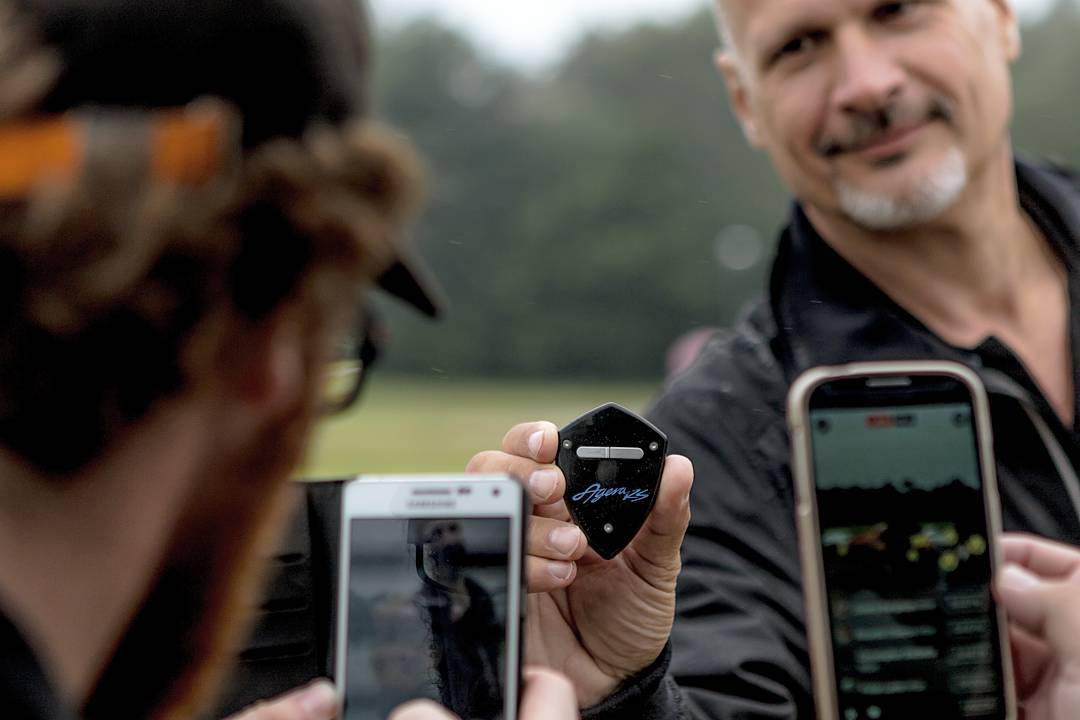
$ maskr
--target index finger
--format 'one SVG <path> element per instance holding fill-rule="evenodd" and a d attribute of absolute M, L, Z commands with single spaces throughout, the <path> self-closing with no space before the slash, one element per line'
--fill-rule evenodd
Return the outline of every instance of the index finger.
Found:
<path fill-rule="evenodd" d="M 518 424 L 511 428 L 504 437 L 502 444 L 502 450 L 508 454 L 530 458 L 539 463 L 551 463 L 555 461 L 557 453 L 558 437 L 558 430 L 554 424 L 545 421 Z"/>
<path fill-rule="evenodd" d="M 1036 575 L 1048 579 L 1059 579 L 1068 577 L 1080 571 L 1080 551 L 1076 548 L 1031 535 L 1017 534 L 1005 534 L 999 542 L 1005 562 L 1021 565 Z"/>

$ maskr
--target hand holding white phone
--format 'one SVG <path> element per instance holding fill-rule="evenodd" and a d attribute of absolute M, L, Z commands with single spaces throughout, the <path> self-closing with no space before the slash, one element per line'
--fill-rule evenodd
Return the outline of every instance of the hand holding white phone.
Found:
<path fill-rule="evenodd" d="M 566 677 L 547 669 L 532 668 L 525 671 L 523 694 L 519 720 L 576 720 L 579 716 L 574 688 Z M 439 706 L 429 701 L 415 701 L 399 708 L 388 720 L 458 720 L 455 716 Z"/>
<path fill-rule="evenodd" d="M 414 698 L 428 698 L 471 720 L 514 720 L 517 710 L 523 606 L 522 556 L 525 501 L 520 483 L 506 475 L 448 475 L 440 476 L 363 476 L 347 484 L 343 493 L 336 663 L 338 683 L 343 702 L 342 720 L 383 720 L 397 705 Z"/>

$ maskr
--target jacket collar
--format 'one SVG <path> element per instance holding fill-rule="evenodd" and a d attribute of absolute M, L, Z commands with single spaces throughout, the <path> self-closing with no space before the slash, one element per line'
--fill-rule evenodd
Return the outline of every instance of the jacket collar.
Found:
<path fill-rule="evenodd" d="M 790 225 L 782 233 L 770 283 L 770 300 L 777 323 L 776 350 L 789 383 L 810 367 L 860 361 L 925 359 L 954 360 L 978 369 L 982 365 L 976 349 L 957 348 L 943 341 L 886 295 L 827 244 L 813 227 L 799 204 L 794 205 Z M 1080 191 L 1064 176 L 1020 162 L 1016 166 L 1020 204 L 1071 269 L 1077 267 L 1077 239 L 1080 235 Z"/>

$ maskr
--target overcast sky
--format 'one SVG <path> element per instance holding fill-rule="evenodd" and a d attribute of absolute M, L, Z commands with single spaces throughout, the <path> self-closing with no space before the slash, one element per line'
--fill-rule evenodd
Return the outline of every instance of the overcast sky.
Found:
<path fill-rule="evenodd" d="M 433 14 L 449 25 L 463 31 L 488 52 L 501 59 L 527 69 L 540 69 L 558 59 L 582 33 L 595 28 L 616 29 L 645 20 L 665 21 L 680 18 L 705 4 L 705 0 L 367 0 L 379 25 L 393 27 L 424 14 Z M 1038 15 L 1054 0 L 1013 0 L 1022 15 Z"/>

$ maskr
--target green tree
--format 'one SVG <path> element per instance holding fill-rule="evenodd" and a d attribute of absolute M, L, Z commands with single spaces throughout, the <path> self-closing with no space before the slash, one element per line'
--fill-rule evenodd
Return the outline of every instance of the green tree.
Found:
<path fill-rule="evenodd" d="M 708 11 L 677 22 L 585 37 L 552 75 L 533 77 L 514 72 L 485 57 L 458 34 L 425 20 L 386 37 L 381 51 L 378 92 L 382 114 L 416 140 L 430 167 L 433 191 L 414 235 L 448 291 L 452 305 L 447 320 L 432 326 L 390 307 L 396 337 L 390 367 L 399 372 L 461 376 L 656 378 L 669 342 L 694 326 L 729 324 L 749 298 L 761 294 L 776 232 L 785 220 L 787 199 L 764 155 L 749 149 L 729 109 L 723 85 L 711 64 L 717 41 Z M 1075 68 L 1080 67 L 1080 13 L 1074 0 L 1065 0 L 1043 22 L 1024 29 L 1025 53 L 1016 68 L 1016 143 L 1031 155 L 1080 163 Z"/>

